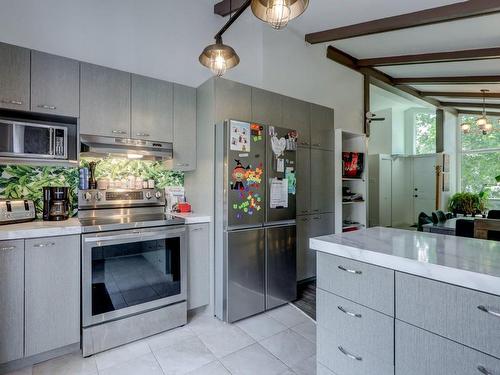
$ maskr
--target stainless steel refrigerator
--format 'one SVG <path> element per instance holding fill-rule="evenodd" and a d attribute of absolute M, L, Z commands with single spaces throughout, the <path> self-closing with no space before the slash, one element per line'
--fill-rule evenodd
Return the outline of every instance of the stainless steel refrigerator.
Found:
<path fill-rule="evenodd" d="M 296 229 L 295 225 L 296 211 L 296 156 L 297 134 L 294 130 L 232 120 L 216 125 L 215 170 L 215 288 L 215 311 L 218 318 L 228 322 L 233 322 L 292 301 L 296 298 Z"/>

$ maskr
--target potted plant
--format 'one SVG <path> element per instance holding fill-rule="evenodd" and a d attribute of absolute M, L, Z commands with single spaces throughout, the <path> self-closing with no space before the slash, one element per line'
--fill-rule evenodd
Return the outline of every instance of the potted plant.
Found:
<path fill-rule="evenodd" d="M 488 198 L 488 192 L 485 190 L 483 190 L 478 194 L 467 192 L 458 193 L 454 194 L 451 198 L 448 206 L 449 210 L 455 214 L 462 214 L 466 216 L 469 215 L 473 216 L 477 214 L 481 214 L 485 211 L 486 205 Z"/>

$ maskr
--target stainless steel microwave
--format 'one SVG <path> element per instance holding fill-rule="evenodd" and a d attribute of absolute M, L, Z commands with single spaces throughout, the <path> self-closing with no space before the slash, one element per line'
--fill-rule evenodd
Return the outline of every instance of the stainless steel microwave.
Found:
<path fill-rule="evenodd" d="M 55 159 L 68 160 L 68 127 L 63 125 L 49 124 L 0 119 L 0 157 L 15 157 L 41 159 Z"/>

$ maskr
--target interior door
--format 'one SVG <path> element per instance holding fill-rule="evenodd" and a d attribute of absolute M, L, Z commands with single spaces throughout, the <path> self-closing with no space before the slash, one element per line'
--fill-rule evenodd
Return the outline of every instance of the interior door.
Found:
<path fill-rule="evenodd" d="M 436 176 L 435 171 L 436 163 L 436 159 L 435 155 L 417 157 L 413 158 L 413 170 L 414 192 L 414 222 L 418 222 L 418 216 L 420 212 L 424 212 L 429 216 L 435 209 L 435 180 Z"/>
<path fill-rule="evenodd" d="M 227 233 L 226 259 L 227 265 L 227 318 L 228 322 L 233 322 L 264 311 L 265 307 L 265 229 L 249 229 L 230 232 Z"/>

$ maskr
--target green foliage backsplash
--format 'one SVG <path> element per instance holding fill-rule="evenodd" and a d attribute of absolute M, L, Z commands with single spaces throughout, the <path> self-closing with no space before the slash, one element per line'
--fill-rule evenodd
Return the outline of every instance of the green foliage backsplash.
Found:
<path fill-rule="evenodd" d="M 0 165 L 0 199 L 29 199 L 34 201 L 39 219 L 43 209 L 43 198 L 42 187 L 47 186 L 69 186 L 71 208 L 73 217 L 77 214 L 77 192 L 79 181 L 79 173 L 78 168 L 71 168 L 47 166 L 12 165 Z M 96 178 L 105 177 L 116 179 L 123 179 L 130 175 L 147 179 L 154 179 L 157 188 L 163 188 L 167 186 L 184 186 L 184 174 L 181 172 L 168 170 L 161 162 L 144 161 L 138 160 L 116 159 L 109 158 L 100 160 L 96 168 Z M 92 159 L 81 160 L 81 166 L 87 166 Z"/>
<path fill-rule="evenodd" d="M 58 187 L 65 186 L 69 187 L 70 202 L 73 216 L 77 214 L 77 192 L 79 173 L 77 168 L 72 168 L 41 166 L 15 165 L 0 165 L 0 199 L 29 199 L 34 201 L 36 208 L 38 218 L 41 218 L 41 213 L 43 209 L 43 193 L 42 188 L 45 186 L 53 186 Z"/>

